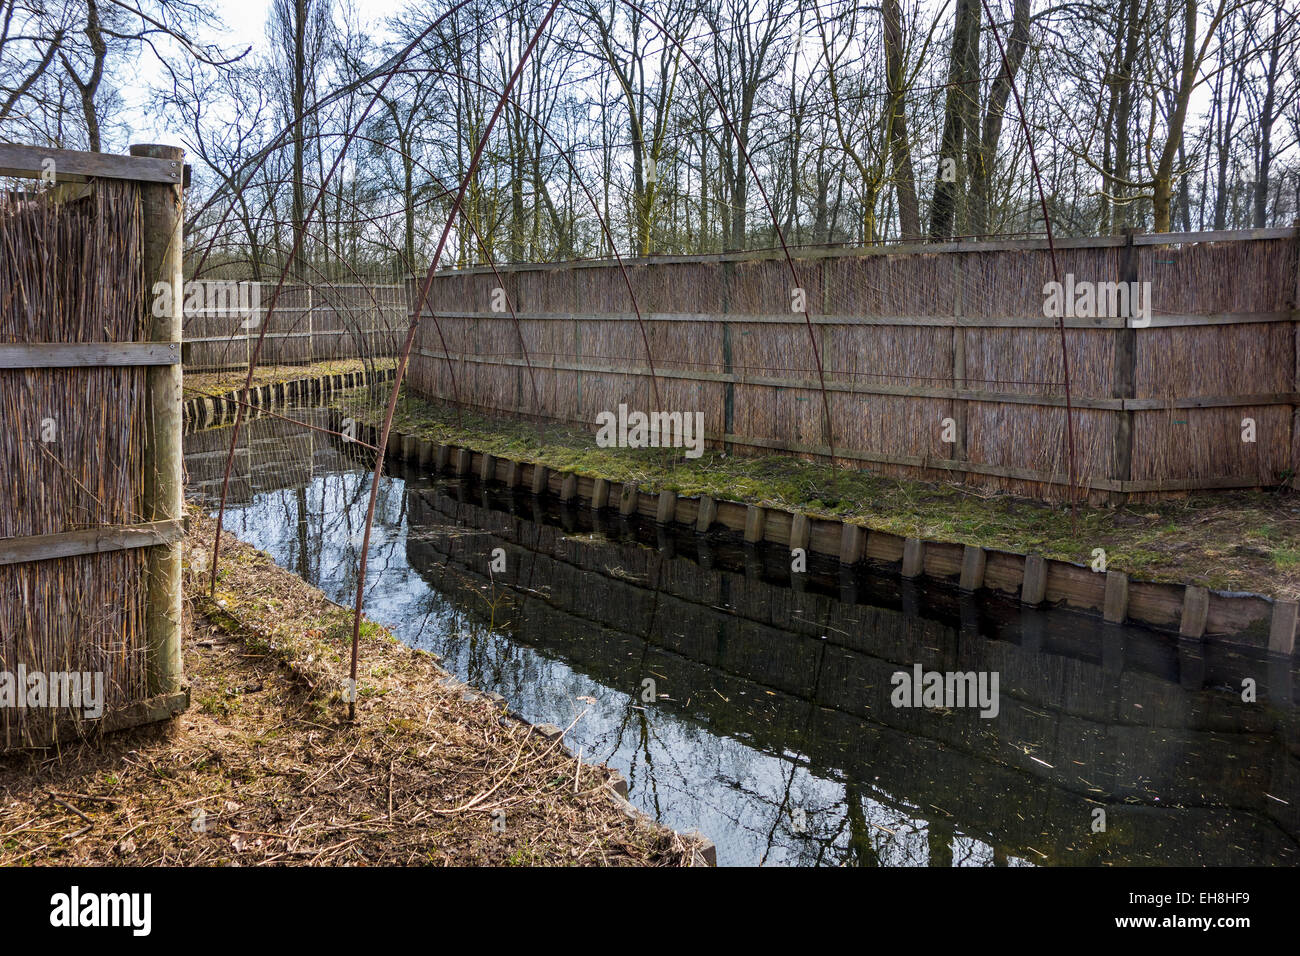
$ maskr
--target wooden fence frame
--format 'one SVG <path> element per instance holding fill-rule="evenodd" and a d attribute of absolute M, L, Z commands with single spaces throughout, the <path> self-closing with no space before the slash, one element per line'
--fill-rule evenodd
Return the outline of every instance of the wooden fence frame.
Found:
<path fill-rule="evenodd" d="M 98 178 L 127 180 L 139 184 L 143 217 L 142 272 L 146 278 L 147 342 L 78 343 L 0 343 L 0 369 L 123 367 L 146 367 L 144 407 L 143 522 L 46 535 L 0 539 L 0 565 L 38 562 L 123 549 L 146 548 L 146 610 L 147 699 L 133 701 L 118 713 L 106 713 L 99 723 L 105 729 L 117 729 L 168 718 L 188 707 L 188 694 L 182 685 L 182 642 L 183 428 L 181 350 L 183 302 L 175 295 L 161 316 L 150 305 L 153 280 L 182 284 L 184 186 L 189 176 L 182 148 L 158 145 L 137 145 L 125 156 L 0 144 L 0 177 L 47 179 L 52 171 L 56 182 L 86 182 Z"/>
<path fill-rule="evenodd" d="M 335 316 L 349 309 L 328 301 L 331 295 L 320 296 L 326 301 L 315 301 L 322 289 L 331 294 L 360 289 L 375 293 L 408 290 L 405 283 L 320 282 L 319 284 L 299 283 L 283 286 L 283 292 L 305 291 L 307 305 L 278 305 L 277 314 L 306 314 L 306 329 L 297 331 L 268 330 L 264 337 L 268 343 L 306 339 L 308 357 L 277 361 L 272 353 L 263 354 L 262 364 L 311 364 L 318 361 L 341 361 L 353 358 L 388 358 L 396 356 L 404 328 L 402 321 L 410 318 L 410 301 L 383 302 L 363 307 L 375 316 L 375 325 L 370 328 L 317 328 L 316 315 Z M 185 335 L 182 365 L 194 372 L 246 368 L 248 355 L 266 318 L 265 306 L 258 306 L 259 322 L 247 328 L 233 329 L 229 335 L 215 334 Z M 378 341 L 378 347 L 370 353 L 329 357 L 316 357 L 314 341 L 361 336 L 368 342 Z M 237 345 L 242 340 L 246 345 L 242 364 L 201 361 L 192 355 L 192 347 L 225 344 Z M 186 309 L 186 320 L 219 317 L 223 313 L 218 308 Z M 277 283 L 251 280 L 230 280 L 259 286 L 259 299 L 264 302 Z M 392 328 L 382 328 L 380 322 L 386 316 L 392 320 Z M 384 345 L 384 336 L 391 337 L 391 348 Z"/>

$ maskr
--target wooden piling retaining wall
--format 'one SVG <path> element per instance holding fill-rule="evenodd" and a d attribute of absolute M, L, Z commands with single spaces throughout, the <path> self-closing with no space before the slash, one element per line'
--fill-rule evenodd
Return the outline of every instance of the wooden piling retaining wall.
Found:
<path fill-rule="evenodd" d="M 336 393 L 373 384 L 381 385 L 392 381 L 395 376 L 395 367 L 306 377 L 279 382 L 256 385 L 250 390 L 247 400 L 249 413 L 291 403 L 316 403 L 327 401 Z M 184 403 L 183 412 L 186 425 L 196 428 L 205 428 L 233 422 L 241 401 L 242 389 L 237 389 L 213 396 L 193 396 Z"/>
<path fill-rule="evenodd" d="M 949 542 L 907 539 L 850 522 L 739 502 L 640 489 L 636 482 L 622 483 L 447 445 L 438 445 L 395 430 L 390 433 L 386 456 L 426 471 L 501 483 L 505 486 L 648 521 L 692 527 L 698 532 L 727 531 L 739 534 L 749 543 L 769 542 L 835 558 L 844 566 L 868 565 L 898 573 L 905 578 L 925 578 L 970 593 L 988 591 L 1017 599 L 1026 606 L 1052 605 L 1101 617 L 1108 623 L 1132 622 L 1174 634 L 1182 641 L 1233 644 L 1287 659 L 1295 653 L 1300 603 L 1247 593 L 1213 591 L 1199 586 L 1131 579 L 1118 570 L 1098 571 L 1087 565 Z M 378 427 L 363 423 L 356 437 L 373 445 L 378 439 Z"/>
<path fill-rule="evenodd" d="M 517 265 L 437 273 L 421 321 L 409 378 L 416 393 L 495 414 L 514 414 L 594 428 L 597 414 L 619 409 L 703 412 L 710 446 L 827 459 L 892 476 L 962 480 L 982 487 L 1056 500 L 1066 497 L 1069 468 L 1061 336 L 1056 319 L 1045 316 L 1044 287 L 1055 276 L 1045 242 L 1029 240 L 813 253 L 802 249 L 792 265 L 767 253 L 628 261 Z M 1300 364 L 1297 360 L 1297 229 L 1066 239 L 1056 245 L 1060 276 L 1082 281 L 1150 283 L 1151 322 L 1119 316 L 1065 318 L 1079 484 L 1100 500 L 1158 496 L 1198 489 L 1274 486 L 1300 469 Z M 825 417 L 817 361 L 822 364 L 830 415 Z"/>

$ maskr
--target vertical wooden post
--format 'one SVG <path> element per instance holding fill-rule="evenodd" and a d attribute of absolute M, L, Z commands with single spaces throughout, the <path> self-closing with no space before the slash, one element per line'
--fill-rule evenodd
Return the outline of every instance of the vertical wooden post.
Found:
<path fill-rule="evenodd" d="M 582 372 L 579 368 L 574 374 L 576 380 L 575 387 L 576 406 L 571 418 L 575 421 L 580 423 L 584 421 L 582 413 L 583 400 L 582 387 Z M 586 362 L 582 354 L 581 323 L 577 318 L 575 313 L 574 323 L 574 345 L 575 365 L 580 366 Z M 557 407 L 555 416 L 561 420 L 565 417 Z M 515 407 L 523 407 L 521 403 Z"/>
<path fill-rule="evenodd" d="M 731 326 L 728 316 L 730 309 L 730 288 L 734 271 L 734 263 L 725 260 L 720 266 L 722 278 L 722 301 L 721 305 L 722 319 L 722 356 L 724 373 L 730 376 L 734 374 L 732 353 Z M 735 386 L 733 381 L 728 381 L 724 387 L 724 414 L 723 433 L 728 436 L 734 432 L 734 418 Z M 733 446 L 728 442 L 724 442 L 724 451 L 728 454 L 733 453 Z"/>
<path fill-rule="evenodd" d="M 1116 330 L 1113 378 L 1113 397 L 1121 399 L 1135 398 L 1136 348 L 1137 330 L 1129 327 L 1126 320 L 1125 327 Z M 1112 478 L 1118 481 L 1130 481 L 1132 477 L 1133 437 L 1133 412 L 1129 410 L 1116 410 L 1113 437 Z M 1125 228 L 1126 243 L 1119 253 L 1118 280 L 1125 283 L 1138 281 L 1138 258 L 1134 240 L 1136 229 Z M 1126 492 L 1110 492 L 1110 503 L 1116 505 L 1123 504 L 1127 499 Z"/>
<path fill-rule="evenodd" d="M 314 304 L 312 292 L 312 288 L 309 284 L 307 287 L 307 319 L 308 323 L 307 350 L 308 365 L 315 364 L 314 335 Z"/>
<path fill-rule="evenodd" d="M 953 387 L 957 390 L 964 390 L 966 386 L 965 333 L 960 321 L 964 310 L 964 281 L 962 267 L 962 252 L 952 253 L 953 261 L 954 305 L 954 322 L 952 343 L 953 359 Z M 952 406 L 957 440 L 949 457 L 959 461 L 967 460 L 968 402 L 954 399 Z M 965 478 L 971 478 L 968 472 Z"/>
<path fill-rule="evenodd" d="M 1292 470 L 1291 484 L 1293 488 L 1300 489 L 1300 409 L 1300 405 L 1292 405 L 1289 466 Z M 1288 306 L 1292 311 L 1300 309 L 1300 219 L 1296 219 L 1293 224 L 1297 233 L 1293 239 L 1294 275 L 1288 297 Z M 1294 388 L 1300 391 L 1300 322 L 1293 322 L 1291 339 L 1293 348 Z"/>
<path fill-rule="evenodd" d="M 147 337 L 150 341 L 172 343 L 179 356 L 182 337 L 183 289 L 183 178 L 179 174 L 175 183 L 140 183 L 143 216 L 142 271 L 144 276 Z M 182 438 L 183 424 L 182 365 L 150 366 L 146 373 L 143 516 L 146 521 L 179 520 L 183 517 Z M 146 627 L 148 690 L 150 696 L 179 693 L 182 685 L 182 556 L 180 541 L 147 549 L 146 564 L 147 596 Z M 182 173 L 184 150 L 160 145 L 132 145 L 130 154 L 174 161 L 178 173 Z M 158 281 L 172 286 L 171 305 L 161 316 L 155 315 L 153 288 Z"/>

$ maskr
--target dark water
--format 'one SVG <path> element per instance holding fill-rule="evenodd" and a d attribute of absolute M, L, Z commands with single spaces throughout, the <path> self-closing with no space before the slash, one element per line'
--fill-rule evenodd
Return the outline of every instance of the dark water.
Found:
<path fill-rule="evenodd" d="M 453 673 L 481 689 L 499 691 L 526 719 L 566 726 L 571 749 L 623 772 L 635 804 L 676 829 L 698 828 L 716 842 L 722 864 L 843 865 L 1294 864 L 1300 861 L 1300 721 L 1290 699 L 1296 674 L 1291 664 L 1185 645 L 1166 635 L 905 584 L 895 578 L 814 565 L 806 575 L 790 575 L 787 553 L 678 534 L 468 482 L 420 480 L 400 472 L 382 482 L 367 583 L 367 611 L 410 644 L 439 654 Z M 227 527 L 338 600 L 351 603 L 370 477 L 362 460 L 324 437 L 265 419 L 253 423 L 227 511 Z M 927 670 L 998 672 L 1000 712 L 990 720 L 971 708 L 915 709 L 891 707 L 891 675 L 919 663 Z M 189 436 L 186 452 L 193 494 L 214 492 L 230 433 L 222 428 Z M 1258 701 L 1241 700 L 1247 678 L 1257 686 Z M 504 551 L 505 571 L 490 570 L 495 548 Z"/>

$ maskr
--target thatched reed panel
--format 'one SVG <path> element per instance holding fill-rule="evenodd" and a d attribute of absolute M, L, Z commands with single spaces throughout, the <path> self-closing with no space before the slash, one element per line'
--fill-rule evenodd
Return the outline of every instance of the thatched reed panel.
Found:
<path fill-rule="evenodd" d="M 552 319 L 520 319 L 524 346 L 531 359 L 542 364 L 549 364 L 552 360 L 567 361 L 578 353 L 578 324 L 575 320 L 559 317 Z M 485 324 L 501 331 L 495 347 L 484 351 L 506 351 L 521 358 L 519 335 L 514 332 L 514 324 L 507 315 L 505 321 L 495 320 L 483 320 Z"/>
<path fill-rule="evenodd" d="M 734 388 L 734 411 L 732 433 L 748 437 L 771 440 L 784 440 L 789 432 L 785 408 L 779 397 L 778 390 L 769 387 L 737 384 Z"/>
<path fill-rule="evenodd" d="M 470 274 L 462 276 L 450 276 L 445 284 L 441 278 L 434 281 L 425 304 L 426 309 L 432 311 L 473 312 L 488 312 L 491 307 L 491 291 L 497 284 L 494 277 L 489 275 Z M 425 279 L 421 277 L 415 281 L 415 288 L 411 298 L 414 309 Z M 514 295 L 512 287 L 509 294 Z"/>
<path fill-rule="evenodd" d="M 439 323 L 444 329 L 441 337 L 435 334 L 432 340 L 434 350 L 442 351 L 446 342 L 446 350 L 458 355 L 494 355 L 503 351 L 495 346 L 490 340 L 494 333 L 504 334 L 510 327 L 507 323 L 496 322 L 489 318 L 458 319 L 440 319 Z"/>
<path fill-rule="evenodd" d="M 645 325 L 656 370 L 672 369 L 716 374 L 725 372 L 724 353 L 725 323 L 705 321 L 652 322 Z M 644 344 L 636 354 L 643 358 L 640 364 L 644 364 Z"/>
<path fill-rule="evenodd" d="M 516 310 L 528 312 L 571 312 L 571 278 L 565 271 L 548 270 L 544 271 L 521 271 L 514 273 L 512 294 Z M 497 288 L 496 277 L 492 275 L 492 287 Z"/>
<path fill-rule="evenodd" d="M 818 326 L 818 341 L 828 382 L 850 383 L 863 386 L 882 385 L 902 387 L 951 387 L 953 383 L 953 332 L 951 328 L 928 326 L 827 326 Z M 799 328 L 803 338 L 803 352 L 812 357 L 806 328 Z"/>
<path fill-rule="evenodd" d="M 1228 475 L 1256 478 L 1263 486 L 1278 484 L 1290 466 L 1291 406 L 1161 409 L 1134 412 L 1134 479 L 1157 479 L 1212 478 Z M 1255 422 L 1255 441 L 1243 441 L 1243 420 L 1250 418 Z"/>
<path fill-rule="evenodd" d="M 573 270 L 574 292 L 576 307 L 575 311 L 581 314 L 591 314 L 632 311 L 630 297 L 617 268 L 593 268 L 577 268 Z"/>
<path fill-rule="evenodd" d="M 679 264 L 660 264 L 651 267 L 651 273 L 655 278 L 658 288 L 656 296 L 664 312 L 703 314 L 715 313 L 719 311 L 723 288 L 722 267 L 716 263 L 701 262 Z"/>
<path fill-rule="evenodd" d="M 1055 276 L 1046 248 L 995 249 L 967 244 L 957 251 L 808 255 L 795 261 L 830 393 L 831 434 L 827 436 L 812 344 L 802 315 L 791 311 L 793 279 L 784 258 L 744 256 L 626 263 L 632 295 L 617 264 L 507 269 L 504 283 L 526 297 L 517 307 L 573 319 L 523 320 L 525 342 L 539 369 L 540 415 L 590 422 L 599 410 L 653 407 L 646 338 L 659 376 L 659 403 L 667 410 L 705 410 L 708 430 L 790 447 L 834 445 L 843 462 L 903 477 L 960 478 L 985 487 L 1055 498 L 1066 496 L 1065 386 L 1058 329 L 1043 324 L 1044 284 Z M 1079 479 L 1085 487 L 1138 494 L 1159 479 L 1226 484 L 1273 483 L 1284 470 L 1300 463 L 1291 429 L 1295 323 L 1240 321 L 1253 311 L 1282 312 L 1294 295 L 1296 242 L 1291 238 L 1182 243 L 1175 242 L 1158 246 L 1110 239 L 1067 243 L 1057 251 L 1061 279 L 1115 282 L 1130 268 L 1153 285 L 1154 327 L 1066 329 Z M 520 356 L 508 315 L 489 312 L 487 292 L 499 280 L 479 272 L 435 278 L 435 308 L 450 309 L 449 299 L 481 300 L 469 351 Z M 517 388 L 506 388 L 508 376 L 465 362 L 456 374 L 489 382 L 475 401 L 518 407 Z M 420 356 L 412 377 L 414 388 L 449 400 L 449 377 L 433 357 Z M 1212 398 L 1217 408 L 1150 411 L 1132 401 Z M 885 324 L 816 322 L 826 316 L 885 317 Z M 1243 416 L 1256 420 L 1257 447 L 1239 441 Z M 1264 393 L 1288 404 L 1233 405 Z M 614 368 L 622 371 L 549 370 L 551 364 Z M 980 398 L 924 394 L 934 389 L 980 392 Z M 958 441 L 940 441 L 946 418 L 953 418 Z M 667 321 L 664 312 L 707 316 L 697 321 Z M 644 317 L 644 333 L 633 317 L 633 296 Z M 464 329 L 448 321 L 449 338 L 464 338 Z M 423 348 L 437 350 L 427 329 L 420 334 Z M 757 384 L 755 378 L 786 380 L 786 385 Z M 1176 315 L 1177 328 L 1160 324 L 1166 315 Z M 854 452 L 880 458 L 866 466 Z M 927 460 L 951 462 L 952 468 L 934 468 Z M 753 314 L 773 321 L 735 321 Z"/>
<path fill-rule="evenodd" d="M 0 465 L 6 501 L 0 512 L 0 538 L 41 536 L 142 521 L 145 372 L 141 367 L 0 369 L 0 409 L 8 426 L 0 443 Z M 140 259 L 143 234 L 139 187 L 125 181 L 97 182 L 83 198 L 61 203 L 47 194 L 36 197 L 0 194 L 0 342 L 102 343 L 139 341 L 145 338 L 146 293 Z M 105 710 L 115 709 L 146 697 L 144 550 L 0 565 L 0 670 L 15 673 L 20 664 L 30 672 L 102 672 Z M 0 708 L 0 742 L 7 748 L 48 732 L 56 711 Z"/>
<path fill-rule="evenodd" d="M 754 262 L 736 262 L 732 267 L 727 285 L 727 311 L 740 314 L 791 316 L 793 280 L 785 260 L 765 260 Z M 818 298 L 809 290 L 810 311 Z"/>
<path fill-rule="evenodd" d="M 421 305 L 421 296 L 424 290 L 426 276 L 416 276 L 408 279 L 406 283 L 410 308 L 413 313 L 419 305 L 423 314 L 436 311 L 476 311 L 469 308 L 465 302 L 468 286 L 478 278 L 473 274 L 445 274 L 434 278 Z M 486 303 L 479 311 L 487 311 Z"/>
<path fill-rule="evenodd" d="M 319 328 L 328 327 L 322 316 L 318 318 L 310 307 L 312 303 L 310 293 L 306 288 L 285 285 L 276 297 L 274 283 L 261 287 L 260 323 L 247 330 L 241 329 L 244 317 L 232 317 L 232 335 L 243 335 L 251 339 L 250 350 L 255 347 L 260 325 L 264 325 L 267 330 L 259 360 L 263 364 L 302 364 L 312 361 L 314 354 L 312 338 L 308 334 Z M 323 351 L 330 353 L 336 351 L 335 336 L 321 336 L 320 343 Z M 274 311 L 269 311 L 275 296 Z"/>
<path fill-rule="evenodd" d="M 790 388 L 778 390 L 779 401 L 786 406 L 787 429 L 785 436 L 786 440 L 801 446 L 814 447 L 827 445 L 826 414 L 820 391 L 816 389 L 798 389 Z"/>
<path fill-rule="evenodd" d="M 1295 242 L 1287 239 L 1254 239 L 1243 241 L 1138 247 L 1138 280 L 1150 281 L 1154 314 L 1195 314 L 1223 312 L 1279 311 L 1292 307 L 1296 278 Z"/>
<path fill-rule="evenodd" d="M 498 357 L 520 357 L 522 353 L 520 331 L 513 322 L 498 322 L 475 319 L 472 325 L 472 331 L 468 347 L 460 350 L 471 354 Z"/>
<path fill-rule="evenodd" d="M 1068 441 L 1065 408 L 1059 407 L 972 402 L 967 405 L 966 436 L 967 459 L 973 463 L 1030 470 L 1048 480 L 1065 483 L 1069 472 Z M 1114 435 L 1114 419 L 1111 412 L 1076 408 L 1074 416 L 1074 437 L 1078 472 L 1083 486 L 1089 486 L 1088 478 L 1108 476 L 1110 470 Z M 992 476 L 988 482 L 995 487 L 1008 487 L 1000 480 Z M 985 478 L 974 479 L 984 484 Z"/>
<path fill-rule="evenodd" d="M 942 442 L 943 420 L 951 415 L 952 403 L 947 399 L 851 394 L 831 392 L 830 401 L 834 429 L 833 436 L 837 449 L 903 456 L 927 456 L 946 459 L 952 457 L 952 446 Z M 811 411 L 821 412 L 820 393 L 814 389 L 807 392 Z"/>
<path fill-rule="evenodd" d="M 1290 431 L 1290 442 L 1289 469 L 1292 475 L 1300 475 L 1300 415 L 1293 415 Z"/>
<path fill-rule="evenodd" d="M 648 265 L 629 264 L 626 268 L 627 282 L 624 281 L 623 274 L 618 268 L 603 270 L 605 280 L 616 290 L 624 290 L 629 282 L 631 286 L 631 292 L 627 294 L 627 303 L 625 311 L 631 312 L 635 303 L 635 308 L 644 314 L 660 311 L 655 293 L 654 268 Z"/>
<path fill-rule="evenodd" d="M 515 395 L 517 375 L 515 369 L 508 366 L 496 365 L 475 366 L 466 363 L 457 367 L 457 378 L 466 400 L 472 405 L 482 407 L 489 407 L 505 398 L 515 396 L 514 405 L 520 405 Z"/>
<path fill-rule="evenodd" d="M 825 313 L 872 316 L 884 315 L 945 316 L 953 314 L 954 291 L 953 264 L 950 256 L 922 254 L 913 256 L 850 256 L 825 260 L 823 267 L 828 303 Z"/>
<path fill-rule="evenodd" d="M 974 317 L 1019 316 L 1042 315 L 1042 285 L 1051 278 L 1050 264 L 1037 253 L 1018 251 L 987 252 L 959 253 L 937 257 L 952 269 L 949 287 L 948 313 Z"/>
<path fill-rule="evenodd" d="M 649 361 L 640 328 L 635 320 L 607 320 L 603 319 L 582 325 L 582 357 L 593 364 L 608 365 L 617 365 L 621 367 L 645 367 Z"/>
<path fill-rule="evenodd" d="M 554 383 L 550 407 L 554 416 L 567 421 L 576 421 L 580 420 L 579 409 L 583 372 L 556 370 L 549 375 Z"/>
<path fill-rule="evenodd" d="M 485 324 L 493 324 L 490 319 L 482 318 L 445 317 L 427 321 L 421 326 L 425 334 L 425 347 L 441 354 L 445 351 L 453 355 L 480 354 L 479 346 L 481 330 Z"/>
<path fill-rule="evenodd" d="M 644 313 L 657 313 L 671 311 L 668 307 L 668 288 L 671 283 L 673 274 L 671 268 L 666 268 L 661 264 L 649 264 L 628 267 L 638 308 Z M 608 282 L 622 282 L 616 269 L 608 273 Z"/>
<path fill-rule="evenodd" d="M 483 354 L 490 350 L 482 348 L 485 328 L 498 328 L 504 330 L 510 327 L 505 323 L 499 323 L 487 318 L 444 317 L 422 323 L 422 329 L 425 333 L 425 347 L 441 354 L 445 351 L 453 355 L 468 355 Z"/>
<path fill-rule="evenodd" d="M 823 268 L 819 260 L 793 258 L 793 272 L 784 258 L 756 263 L 739 263 L 729 272 L 721 267 L 715 284 L 708 290 L 715 301 L 725 293 L 729 312 L 787 316 L 803 321 L 803 311 L 795 309 L 795 289 L 803 289 L 806 311 L 811 315 L 825 314 L 826 308 Z"/>
<path fill-rule="evenodd" d="M 826 444 L 823 426 L 824 414 L 820 392 L 814 389 L 780 388 L 751 385 L 735 385 L 734 413 L 732 434 L 794 445 L 821 446 Z"/>
<path fill-rule="evenodd" d="M 626 404 L 630 410 L 650 410 L 653 404 L 649 379 L 641 376 L 603 373 L 582 373 L 582 402 L 580 414 L 575 415 L 572 420 L 584 425 L 595 423 L 597 414 L 605 411 L 617 413 L 620 404 Z M 665 380 L 660 380 L 661 390 Z"/>
<path fill-rule="evenodd" d="M 566 422 L 572 422 L 574 417 L 570 409 L 564 407 L 564 397 L 561 390 L 562 376 L 568 374 L 546 369 L 536 373 L 536 385 L 540 398 L 538 415 Z M 532 407 L 526 403 L 525 408 Z"/>
<path fill-rule="evenodd" d="M 242 336 L 215 342 L 189 343 L 184 344 L 184 360 L 186 367 L 194 370 L 223 368 L 246 367 L 250 355 L 249 340 Z"/>
<path fill-rule="evenodd" d="M 654 265 L 632 265 L 627 267 L 628 277 L 631 283 L 636 308 L 643 314 L 666 311 L 664 294 L 665 274 L 663 269 Z M 606 270 L 606 281 L 618 284 L 623 284 L 622 275 L 616 270 Z M 628 310 L 631 311 L 633 299 L 629 298 Z"/>
<path fill-rule="evenodd" d="M 782 324 L 730 323 L 731 364 L 738 374 L 753 376 L 802 379 L 807 378 L 816 379 L 816 365 L 813 346 L 806 325 Z"/>
<path fill-rule="evenodd" d="M 495 333 L 503 335 L 512 326 L 485 318 L 466 319 L 456 318 L 454 319 L 440 319 L 438 324 L 442 326 L 442 337 L 438 336 L 436 326 L 434 336 L 431 341 L 433 350 L 441 352 L 446 342 L 446 350 L 457 355 L 495 355 L 504 351 L 494 346 L 491 340 Z"/>
<path fill-rule="evenodd" d="M 442 358 L 428 358 L 417 356 L 411 362 L 411 386 L 423 394 L 438 396 L 449 402 L 454 400 L 456 393 L 454 385 L 462 376 L 454 375 Z"/>
<path fill-rule="evenodd" d="M 1220 326 L 1156 328 L 1145 330 L 1138 339 L 1135 370 L 1136 393 L 1137 397 L 1180 398 L 1291 392 L 1295 375 L 1293 348 L 1294 327 L 1289 323 L 1251 323 Z"/>
<path fill-rule="evenodd" d="M 968 328 L 963 330 L 967 386 L 973 390 L 1056 396 L 1064 400 L 1065 390 L 1059 331 L 1055 329 L 1003 328 Z M 1068 329 L 1065 336 L 1072 392 L 1074 396 L 1109 397 L 1113 394 L 1115 368 L 1114 335 L 1111 331 Z"/>
<path fill-rule="evenodd" d="M 1049 255 L 1036 251 L 1011 250 L 986 253 L 973 253 L 962 257 L 964 288 L 962 315 L 980 317 L 1015 316 L 1044 317 L 1044 286 L 1056 278 Z M 1115 249 L 1062 249 L 1056 252 L 1060 281 L 1065 282 L 1067 275 L 1073 274 L 1076 281 L 1111 282 L 1119 279 Z"/>
<path fill-rule="evenodd" d="M 722 386 L 716 383 L 691 381 L 673 378 L 662 378 L 659 383 L 661 400 L 665 410 L 687 414 L 702 413 L 705 432 L 711 436 L 723 433 L 725 393 Z M 653 405 L 646 405 L 641 407 L 648 410 Z M 617 405 L 609 409 L 615 412 Z"/>
<path fill-rule="evenodd" d="M 472 312 L 488 312 L 492 305 L 492 292 L 499 284 L 493 275 L 468 274 L 463 276 L 448 277 L 452 280 L 445 284 L 439 279 L 434 282 L 425 304 L 426 311 Z M 411 297 L 411 308 L 414 309 L 425 279 L 422 275 L 415 280 Z M 513 276 L 505 288 L 512 303 L 516 299 Z"/>

